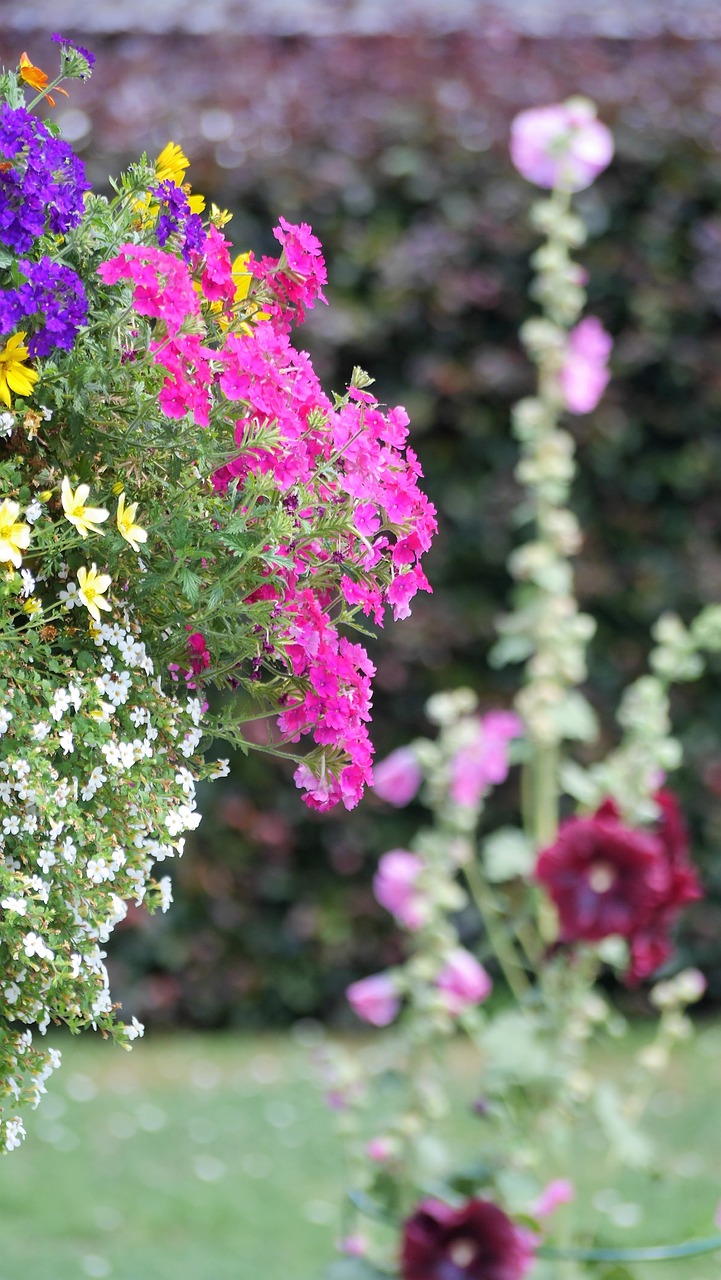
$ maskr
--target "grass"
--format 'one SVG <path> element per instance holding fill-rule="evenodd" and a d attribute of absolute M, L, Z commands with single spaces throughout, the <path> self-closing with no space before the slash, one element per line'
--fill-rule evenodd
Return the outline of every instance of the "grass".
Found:
<path fill-rule="evenodd" d="M 0 1161 L 0 1280 L 84 1280 L 85 1276 L 118 1280 L 318 1280 L 336 1239 L 342 1171 L 331 1118 L 320 1097 L 305 1047 L 291 1037 L 247 1038 L 198 1035 L 145 1039 L 129 1055 L 90 1037 L 63 1043 L 64 1065 L 50 1083 L 48 1096 L 29 1120 L 26 1145 Z M 651 1121 L 672 1154 L 673 1182 L 644 1177 L 608 1179 L 602 1150 L 587 1153 L 588 1184 L 584 1189 L 588 1223 L 619 1244 L 650 1243 L 711 1234 L 715 1207 L 721 1197 L 721 1119 L 718 1098 L 721 1025 L 708 1025 L 680 1056 L 652 1102 Z M 633 1272 L 642 1280 L 718 1280 L 720 1254 L 684 1262 L 647 1265 Z M 455 1119 L 456 1130 L 472 1140 L 477 1131 L 463 1106 Z M 473 1086 L 466 1061 L 459 1062 L 460 1093 Z"/>

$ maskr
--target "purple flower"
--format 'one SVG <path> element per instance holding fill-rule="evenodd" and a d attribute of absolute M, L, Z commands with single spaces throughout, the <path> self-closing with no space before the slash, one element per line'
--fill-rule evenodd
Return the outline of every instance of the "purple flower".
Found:
<path fill-rule="evenodd" d="M 90 51 L 68 38 L 64 37 L 57 33 L 51 34 L 51 41 L 61 46 L 61 53 L 63 49 L 76 52 L 88 65 L 84 75 L 83 72 L 84 69 L 80 66 L 76 74 L 84 79 L 89 78 L 90 72 L 95 64 L 95 55 Z M 67 70 L 65 74 L 70 74 Z"/>
<path fill-rule="evenodd" d="M 83 193 L 89 189 L 82 163 L 66 143 L 52 136 L 42 122 L 22 108 L 12 108 L 5 103 L 0 108 L 0 159 L 5 167 L 0 168 L 0 242 L 22 254 L 29 252 L 37 239 L 47 232 L 61 236 L 80 222 L 83 210 Z"/>
<path fill-rule="evenodd" d="M 446 1008 L 454 1016 L 460 1014 L 465 1008 L 479 1004 L 487 998 L 492 989 L 492 982 L 487 972 L 471 953 L 460 947 L 451 952 L 443 969 L 436 980 L 436 986 L 441 991 Z"/>
<path fill-rule="evenodd" d="M 523 726 L 519 718 L 512 712 L 494 711 L 476 720 L 474 738 L 455 753 L 450 765 L 450 797 L 457 804 L 468 808 L 477 805 L 488 787 L 502 783 L 508 775 L 508 741 L 521 734 Z"/>
<path fill-rule="evenodd" d="M 177 233 L 180 239 L 180 252 L 184 261 L 189 262 L 192 255 L 202 253 L 205 246 L 205 234 L 201 217 L 191 212 L 187 196 L 184 190 L 168 179 L 155 188 L 150 188 L 151 193 L 160 202 L 160 211 L 157 222 L 156 231 L 159 247 L 164 247 L 171 235 Z"/>
<path fill-rule="evenodd" d="M 517 115 L 511 125 L 510 153 L 514 165 L 526 179 L 544 188 L 558 187 L 573 192 L 585 189 L 612 160 L 614 148 L 612 133 L 597 119 L 594 104 L 582 98 L 572 98 L 563 103 L 524 111 Z"/>
<path fill-rule="evenodd" d="M 393 752 L 373 768 L 373 788 L 380 798 L 398 807 L 403 807 L 413 799 L 419 789 L 422 779 L 422 773 L 416 756 L 411 747 L 401 747 Z"/>
<path fill-rule="evenodd" d="M 35 330 L 27 345 L 32 358 L 47 356 L 55 348 L 71 350 L 80 327 L 87 322 L 87 300 L 82 282 L 75 272 L 46 257 L 36 263 L 21 258 L 17 266 L 26 279 L 16 288 L 0 292 L 0 335 L 20 327 Z"/>
<path fill-rule="evenodd" d="M 560 382 L 567 410 L 575 414 L 588 413 L 596 407 L 610 378 L 607 365 L 614 343 L 597 318 L 592 316 L 584 318 L 568 335 L 565 357 L 560 373 Z"/>
<path fill-rule="evenodd" d="M 400 1269 L 402 1280 L 521 1280 L 532 1265 L 534 1240 L 530 1233 L 516 1226 L 500 1208 L 491 1202 L 483 1199 L 470 1199 L 457 1210 L 438 1200 L 426 1199 L 420 1203 L 404 1225 L 401 1250 Z"/>
<path fill-rule="evenodd" d="M 400 1010 L 400 1001 L 393 982 L 388 974 L 380 973 L 355 982 L 347 988 L 346 995 L 356 1015 L 363 1020 L 379 1027 L 388 1025 L 394 1020 Z"/>
<path fill-rule="evenodd" d="M 419 929 L 425 921 L 424 898 L 416 889 L 416 883 L 425 865 L 423 859 L 418 855 L 406 850 L 394 850 L 382 855 L 378 865 L 378 870 L 373 881 L 373 890 L 377 901 L 408 929 L 412 931 Z"/>

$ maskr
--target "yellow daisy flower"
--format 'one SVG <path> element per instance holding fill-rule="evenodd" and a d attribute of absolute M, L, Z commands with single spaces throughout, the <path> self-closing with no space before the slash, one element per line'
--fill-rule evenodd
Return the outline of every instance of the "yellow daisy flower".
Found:
<path fill-rule="evenodd" d="M 21 331 L 8 339 L 0 353 L 0 400 L 10 409 L 12 404 L 10 392 L 23 396 L 30 395 L 39 375 L 35 370 L 24 366 L 28 356 L 28 350 L 24 343 L 26 335 L 25 331 Z"/>
<path fill-rule="evenodd" d="M 74 492 L 67 476 L 63 478 L 61 489 L 61 500 L 65 516 L 77 529 L 83 538 L 90 531 L 103 533 L 96 526 L 106 520 L 109 514 L 106 509 L 89 507 L 85 505 L 90 492 L 88 484 L 80 484 Z"/>
<path fill-rule="evenodd" d="M 100 610 L 111 611 L 111 606 L 105 598 L 105 593 L 111 585 L 112 580 L 109 574 L 98 574 L 96 565 L 94 562 L 89 570 L 82 566 L 78 571 L 77 578 L 79 588 L 78 593 L 79 598 L 88 610 L 95 622 L 100 622 Z"/>
<path fill-rule="evenodd" d="M 28 549 L 32 530 L 28 525 L 17 520 L 21 508 L 18 503 L 6 498 L 0 505 L 0 562 L 10 562 L 17 568 L 21 567 L 22 559 L 21 551 Z"/>
<path fill-rule="evenodd" d="M 171 141 L 167 143 L 156 160 L 155 165 L 156 182 L 160 183 L 169 180 L 178 186 L 182 186 L 186 172 L 190 162 L 179 145 Z"/>
<path fill-rule="evenodd" d="M 220 230 L 232 220 L 233 214 L 226 209 L 221 209 L 215 203 L 211 203 L 210 222 Z"/>
<path fill-rule="evenodd" d="M 138 503 L 132 503 L 126 509 L 125 502 L 125 494 L 123 490 L 119 496 L 116 519 L 117 527 L 121 535 L 131 546 L 135 552 L 139 552 L 139 544 L 147 542 L 148 532 L 134 521 L 137 510 Z"/>

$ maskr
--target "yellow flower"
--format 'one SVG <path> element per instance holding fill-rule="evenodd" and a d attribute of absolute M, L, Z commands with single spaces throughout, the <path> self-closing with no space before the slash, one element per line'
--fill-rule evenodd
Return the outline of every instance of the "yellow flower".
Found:
<path fill-rule="evenodd" d="M 247 270 L 247 266 L 250 258 L 250 252 L 246 252 L 237 256 L 232 263 L 231 274 L 236 286 L 234 297 L 234 303 L 245 300 L 247 298 L 253 277 Z"/>
<path fill-rule="evenodd" d="M 188 197 L 188 205 L 191 213 L 199 214 L 204 211 L 206 203 L 205 197 L 201 194 L 190 194 L 190 184 L 184 184 L 184 189 Z"/>
<path fill-rule="evenodd" d="M 41 603 L 35 597 L 31 597 L 23 604 L 23 611 L 30 616 L 34 615 L 42 609 Z"/>
<path fill-rule="evenodd" d="M 18 569 L 22 562 L 21 552 L 28 548 L 32 531 L 29 525 L 17 521 L 20 509 L 19 503 L 6 499 L 0 504 L 0 562 L 10 562 Z"/>
<path fill-rule="evenodd" d="M 89 570 L 82 566 L 78 571 L 77 578 L 79 588 L 78 593 L 79 598 L 88 610 L 91 616 L 96 622 L 100 622 L 100 610 L 111 611 L 111 606 L 105 598 L 104 594 L 110 587 L 112 580 L 109 574 L 98 574 L 96 565 L 94 562 Z"/>
<path fill-rule="evenodd" d="M 211 203 L 210 221 L 216 228 L 221 229 L 232 220 L 233 214 L 226 209 L 220 209 L 215 203 Z"/>
<path fill-rule="evenodd" d="M 137 501 L 125 508 L 125 495 L 122 491 L 119 496 L 116 520 L 118 529 L 123 538 L 129 543 L 135 552 L 139 552 L 139 544 L 147 541 L 147 531 L 135 522 L 135 517 L 138 505 Z"/>
<path fill-rule="evenodd" d="M 63 478 L 61 489 L 61 500 L 65 516 L 77 529 L 82 537 L 86 537 L 89 530 L 102 533 L 96 526 L 106 520 L 109 514 L 106 509 L 89 507 L 85 505 L 89 492 L 89 485 L 81 484 L 73 493 L 68 476 Z"/>
<path fill-rule="evenodd" d="M 35 370 L 25 367 L 24 363 L 28 357 L 28 350 L 23 343 L 27 333 L 21 331 L 8 339 L 0 353 L 0 400 L 11 409 L 11 391 L 18 395 L 26 396 L 32 393 L 33 387 L 39 376 Z"/>
<path fill-rule="evenodd" d="M 162 150 L 155 163 L 155 176 L 158 183 L 169 180 L 178 186 L 182 186 L 189 161 L 179 145 L 171 141 Z"/>

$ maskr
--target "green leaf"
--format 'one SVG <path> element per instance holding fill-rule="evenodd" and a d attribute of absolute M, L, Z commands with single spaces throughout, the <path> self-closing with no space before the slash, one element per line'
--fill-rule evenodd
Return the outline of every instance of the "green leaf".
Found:
<path fill-rule="evenodd" d="M 502 827 L 487 839 L 482 846 L 482 855 L 487 879 L 495 884 L 528 874 L 533 865 L 534 857 L 532 848 L 526 836 L 521 830 L 511 827 Z"/>

